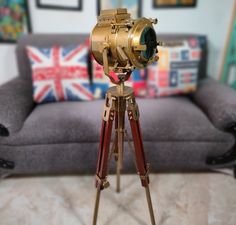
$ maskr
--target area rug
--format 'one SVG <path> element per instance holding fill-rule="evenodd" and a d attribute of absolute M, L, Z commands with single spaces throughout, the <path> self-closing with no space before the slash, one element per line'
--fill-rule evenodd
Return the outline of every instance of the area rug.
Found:
<path fill-rule="evenodd" d="M 0 180 L 0 225 L 87 225 L 92 224 L 93 211 L 96 191 L 94 187 L 94 176 L 57 176 L 45 177 L 39 177 L 9 178 Z M 232 176 L 225 174 L 213 173 L 168 174 L 150 174 L 151 183 L 150 187 L 157 225 L 236 225 L 236 181 Z M 111 187 L 102 192 L 98 220 L 98 225 L 148 225 L 150 223 L 144 188 L 142 188 L 138 177 L 134 175 L 122 175 L 122 189 L 120 194 L 115 192 L 115 176 L 113 175 L 109 177 Z"/>

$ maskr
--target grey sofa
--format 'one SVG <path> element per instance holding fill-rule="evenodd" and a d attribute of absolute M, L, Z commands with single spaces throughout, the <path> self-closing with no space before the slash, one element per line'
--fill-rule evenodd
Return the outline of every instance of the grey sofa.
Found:
<path fill-rule="evenodd" d="M 25 46 L 29 45 L 47 47 L 57 44 L 62 45 L 77 44 L 86 39 L 87 35 L 38 35 L 25 36 L 19 40 L 16 51 L 19 71 L 19 76 L 0 87 L 0 176 L 23 174 L 48 174 L 85 173 L 94 174 L 96 165 L 100 133 L 101 117 L 103 106 L 103 99 L 89 102 L 65 102 L 37 105 L 33 102 L 30 65 L 26 55 Z M 206 37 L 199 36 L 202 41 L 203 55 L 199 72 L 199 86 L 197 92 L 191 95 L 153 99 L 137 99 L 141 114 L 141 124 L 147 161 L 151 163 L 151 172 L 168 171 L 203 171 L 215 168 L 233 168 L 236 152 L 235 142 L 236 124 L 236 92 L 228 87 L 218 83 L 210 78 L 206 78 L 207 46 Z M 128 150 L 126 143 L 126 148 L 124 160 L 124 172 L 134 172 L 133 156 Z M 160 38 L 166 40 L 181 39 L 187 35 L 164 35 Z"/>

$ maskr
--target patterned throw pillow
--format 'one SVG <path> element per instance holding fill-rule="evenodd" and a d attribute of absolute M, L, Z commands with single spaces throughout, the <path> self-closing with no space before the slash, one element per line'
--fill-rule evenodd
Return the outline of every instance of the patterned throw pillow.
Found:
<path fill-rule="evenodd" d="M 107 90 L 110 86 L 114 86 L 114 84 L 112 84 L 107 76 L 106 77 L 103 70 L 103 66 L 102 66 L 96 62 L 96 61 L 92 56 L 91 58 L 92 72 L 93 78 L 93 82 L 92 86 L 94 97 L 95 98 L 97 99 L 104 98 Z M 147 79 L 147 75 L 146 70 L 134 70 L 131 76 L 128 81 L 125 82 L 125 85 L 128 86 L 133 87 L 135 95 L 135 96 L 140 97 L 145 97 L 146 95 L 147 90 L 146 88 L 147 84 L 146 79 Z M 113 76 L 115 80 L 117 80 L 117 76 L 114 72 L 110 72 L 110 75 Z"/>
<path fill-rule="evenodd" d="M 190 40 L 183 41 L 183 45 L 174 47 L 159 47 L 159 61 L 153 64 L 148 67 L 148 78 L 147 82 L 148 90 L 148 96 L 150 97 L 165 96 L 190 93 L 195 91 L 197 86 L 198 66 L 200 61 L 201 55 L 201 49 L 197 39 L 188 39 Z"/>
<path fill-rule="evenodd" d="M 54 46 L 50 48 L 40 48 L 31 46 L 27 46 L 27 52 L 31 65 L 32 69 L 32 73 L 34 92 L 34 99 L 36 103 L 40 103 L 61 101 L 88 100 L 92 100 L 93 98 L 92 90 L 90 84 L 87 63 L 89 48 L 89 43 L 87 40 L 86 42 L 77 46 L 70 46 L 66 47 L 58 46 Z"/>

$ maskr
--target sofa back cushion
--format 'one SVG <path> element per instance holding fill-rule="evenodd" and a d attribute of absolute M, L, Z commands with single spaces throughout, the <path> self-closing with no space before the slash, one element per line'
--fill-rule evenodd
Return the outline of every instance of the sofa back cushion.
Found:
<path fill-rule="evenodd" d="M 74 45 L 78 45 L 84 42 L 89 36 L 89 34 L 32 34 L 28 35 L 23 35 L 18 41 L 17 50 L 16 48 L 18 66 L 19 74 L 22 78 L 27 79 L 31 79 L 32 75 L 31 74 L 31 68 L 30 63 L 27 56 L 26 50 L 26 46 L 29 45 L 37 47 L 51 47 L 55 45 L 63 46 Z M 202 56 L 199 64 L 198 77 L 200 79 L 206 77 L 207 59 L 207 40 L 206 36 L 202 35 L 186 34 L 158 34 L 158 40 L 165 41 L 179 41 L 183 40 L 187 38 L 198 38 L 201 46 L 202 52 Z"/>

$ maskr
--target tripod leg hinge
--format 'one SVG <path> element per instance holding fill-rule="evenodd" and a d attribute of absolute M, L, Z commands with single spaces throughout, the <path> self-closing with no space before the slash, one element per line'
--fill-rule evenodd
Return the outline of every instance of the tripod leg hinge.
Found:
<path fill-rule="evenodd" d="M 138 108 L 135 108 L 131 110 L 128 110 L 128 116 L 129 120 L 138 120 L 139 118 L 139 113 Z"/>
<path fill-rule="evenodd" d="M 145 175 L 140 175 L 139 171 L 138 174 L 141 180 L 142 184 L 142 186 L 146 186 L 145 187 L 149 184 L 149 174 L 150 164 L 147 164 L 146 166 L 147 170 Z"/>
<path fill-rule="evenodd" d="M 107 107 L 104 111 L 103 120 L 105 121 L 109 121 L 107 120 L 113 121 L 114 119 L 114 110 L 112 110 L 108 108 Z"/>

